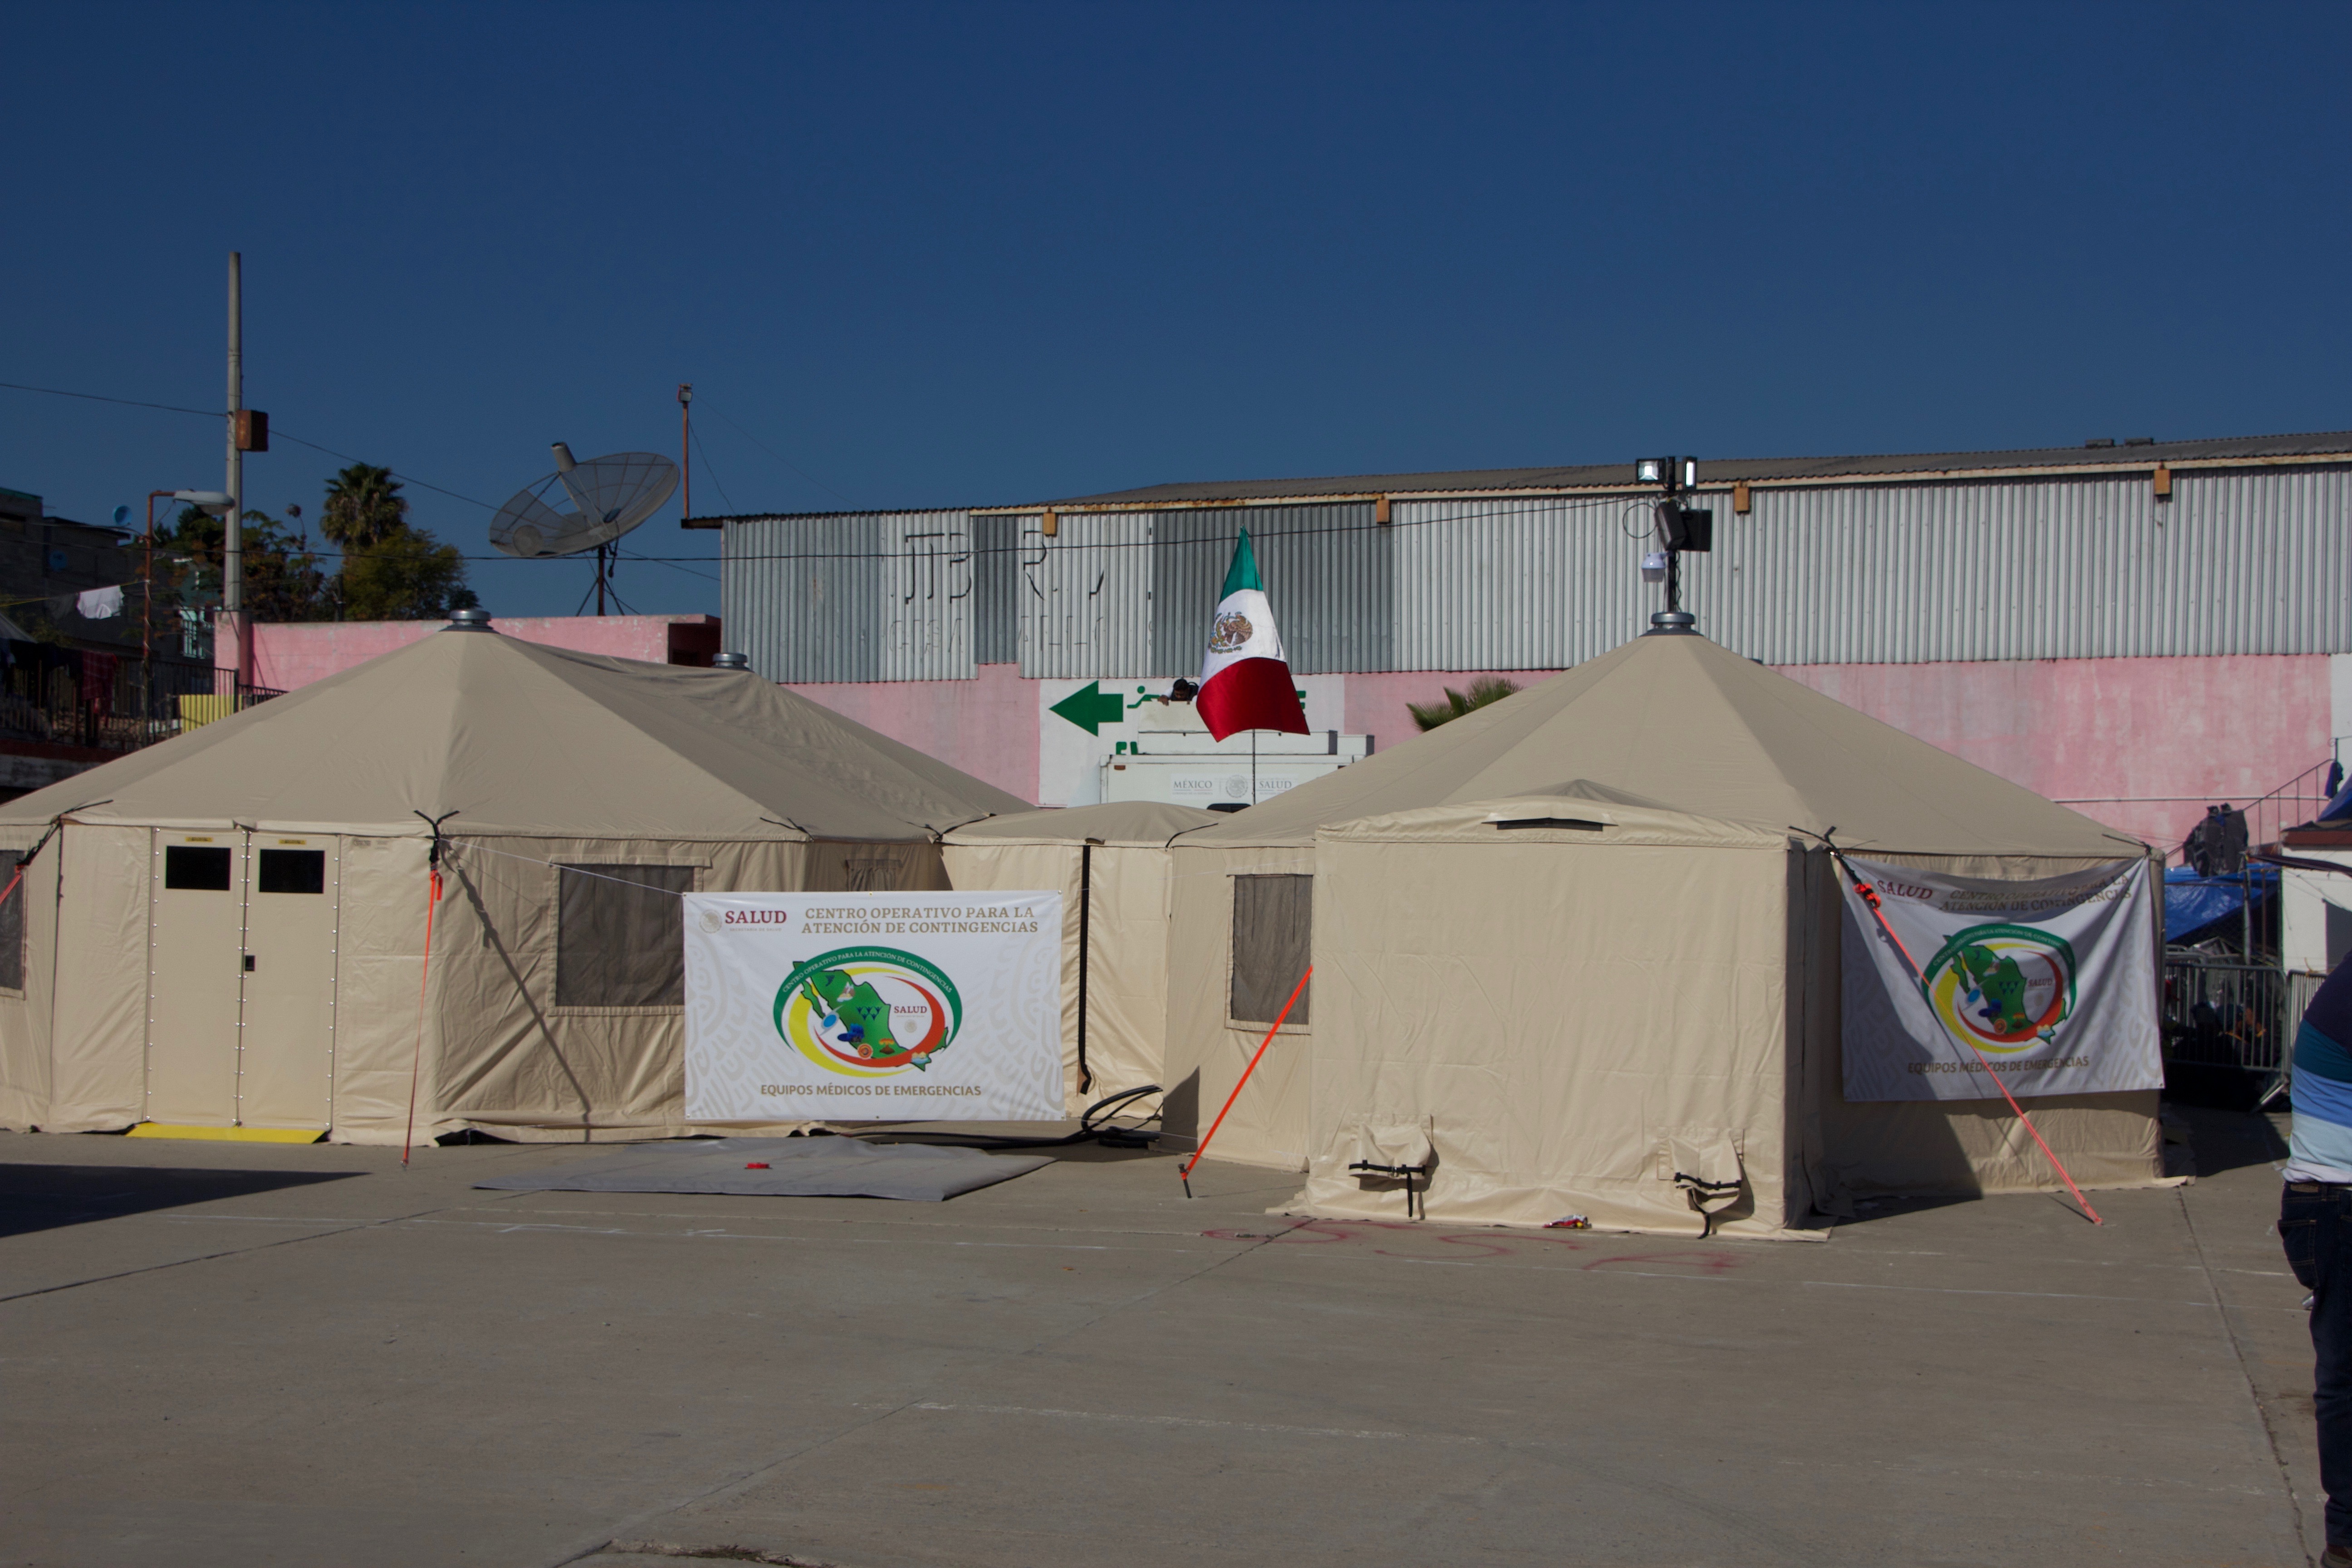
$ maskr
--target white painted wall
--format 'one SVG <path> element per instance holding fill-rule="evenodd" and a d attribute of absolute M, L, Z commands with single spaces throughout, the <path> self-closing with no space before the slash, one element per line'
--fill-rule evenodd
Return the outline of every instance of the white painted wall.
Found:
<path fill-rule="evenodd" d="M 1104 761 L 1120 750 L 1132 749 L 1149 731 L 1199 727 L 1188 706 L 1152 701 L 1154 694 L 1165 696 L 1171 683 L 1167 677 L 1092 680 L 1045 679 L 1036 681 L 1038 742 L 1038 803 L 1048 807 L 1100 804 Z M 1318 731 L 1344 729 L 1345 675 L 1293 675 L 1309 727 Z M 1118 722 L 1099 724 L 1096 734 L 1054 711 L 1055 706 L 1088 686 L 1120 698 L 1123 716 Z M 1234 736 L 1220 749 L 1247 756 L 1250 744 L 1244 736 Z"/>

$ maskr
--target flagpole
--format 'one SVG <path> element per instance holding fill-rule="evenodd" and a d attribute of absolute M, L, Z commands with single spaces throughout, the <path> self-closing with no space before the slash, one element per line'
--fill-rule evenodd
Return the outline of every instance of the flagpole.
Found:
<path fill-rule="evenodd" d="M 1257 767 L 1257 738 L 1259 731 L 1254 728 L 1251 731 L 1252 743 L 1251 805 L 1257 804 L 1258 788 Z"/>

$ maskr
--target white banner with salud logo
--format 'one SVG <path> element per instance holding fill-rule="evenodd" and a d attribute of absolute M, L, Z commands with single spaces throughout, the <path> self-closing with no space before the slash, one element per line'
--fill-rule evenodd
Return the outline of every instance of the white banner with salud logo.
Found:
<path fill-rule="evenodd" d="M 1840 879 L 1845 898 L 1842 998 L 1844 1098 L 1850 1101 L 1999 1099 L 1995 1078 L 2016 1097 L 2158 1089 L 2162 1086 L 2152 902 L 2147 860 L 2120 861 L 2053 879 L 2005 881 L 1955 878 L 1848 857 L 1851 868 L 1878 890 L 1882 913 L 1926 979 L 1925 988 L 1848 880 Z"/>
<path fill-rule="evenodd" d="M 686 1117 L 690 1121 L 1040 1121 L 1064 1117 L 1061 1047 L 1062 896 L 1056 892 L 689 894 L 684 900 Z"/>

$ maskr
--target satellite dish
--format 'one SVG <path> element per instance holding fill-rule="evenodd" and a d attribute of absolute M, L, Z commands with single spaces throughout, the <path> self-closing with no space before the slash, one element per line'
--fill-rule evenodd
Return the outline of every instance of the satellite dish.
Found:
<path fill-rule="evenodd" d="M 552 443 L 558 470 L 518 492 L 497 514 L 489 528 L 489 542 L 502 552 L 521 558 L 560 557 L 593 550 L 597 559 L 593 593 L 599 616 L 604 613 L 619 537 L 646 521 L 678 488 L 679 469 L 666 457 L 646 452 L 624 452 L 577 462 L 565 443 Z"/>
<path fill-rule="evenodd" d="M 576 463 L 566 444 L 553 444 L 558 469 L 519 492 L 498 512 L 489 528 L 489 542 L 502 552 L 523 558 L 568 555 L 607 545 L 642 522 L 667 500 L 678 485 L 677 467 L 664 456 L 645 452 L 616 453 Z M 571 510 L 559 510 L 568 500 Z"/>

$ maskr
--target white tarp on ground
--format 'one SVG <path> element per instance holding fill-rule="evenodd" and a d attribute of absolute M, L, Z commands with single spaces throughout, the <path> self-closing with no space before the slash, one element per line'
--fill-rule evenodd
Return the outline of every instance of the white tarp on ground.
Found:
<path fill-rule="evenodd" d="M 688 1120 L 1055 1121 L 1063 1115 L 1061 1043 L 1062 894 L 1019 890 L 977 895 L 689 895 L 685 898 L 685 1052 Z"/>
<path fill-rule="evenodd" d="M 2008 882 L 1967 879 L 1849 857 L 1852 868 L 1874 887 L 1886 921 L 1917 966 L 1917 977 L 1847 879 L 1841 879 L 1845 902 L 1843 977 L 1843 1093 L 1848 1101 L 1999 1099 L 2002 1083 L 2018 1097 L 2160 1089 L 2163 1082 L 2156 1008 L 2155 952 L 2147 862 L 2144 858 L 2050 879 Z"/>

